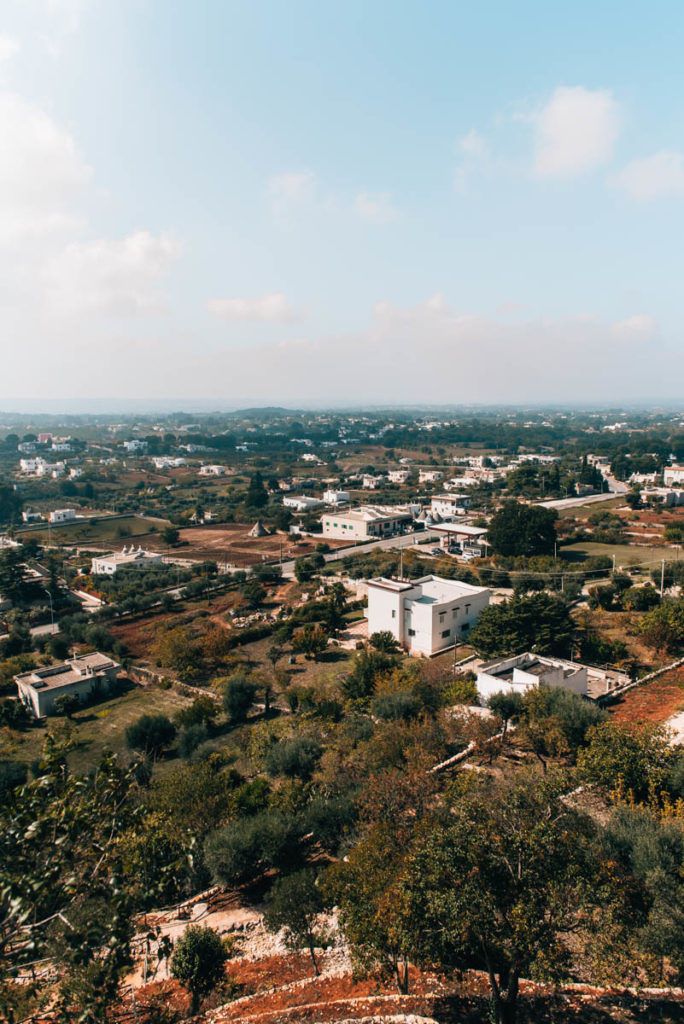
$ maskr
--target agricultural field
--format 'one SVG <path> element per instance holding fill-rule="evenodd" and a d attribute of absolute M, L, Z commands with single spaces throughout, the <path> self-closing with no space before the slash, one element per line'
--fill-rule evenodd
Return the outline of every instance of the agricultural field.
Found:
<path fill-rule="evenodd" d="M 671 560 L 676 559 L 678 552 L 674 547 L 621 544 L 607 544 L 590 541 L 582 541 L 577 543 L 563 546 L 561 550 L 562 556 L 570 561 L 582 562 L 589 558 L 604 555 L 610 558 L 615 557 L 616 568 L 643 565 L 646 571 L 658 564 L 662 559 Z"/>
<path fill-rule="evenodd" d="M 70 767 L 76 771 L 86 771 L 96 764 L 102 752 L 108 750 L 118 754 L 126 753 L 125 730 L 143 714 L 153 715 L 162 714 L 172 718 L 174 713 L 190 703 L 190 698 L 183 696 L 174 689 L 165 690 L 152 686 L 142 686 L 126 681 L 124 692 L 119 695 L 87 706 L 75 713 L 70 720 L 62 716 L 51 717 L 49 721 L 49 732 L 55 735 L 68 735 L 74 746 L 69 756 Z M 40 758 L 47 731 L 46 727 L 38 726 L 16 734 L 11 748 L 6 752 L 18 760 L 28 763 Z"/>
<path fill-rule="evenodd" d="M 18 536 L 22 541 L 35 540 L 41 544 L 52 543 L 52 545 L 84 545 L 108 548 L 119 546 L 133 539 L 140 543 L 144 537 L 147 541 L 169 524 L 167 520 L 133 515 L 125 516 L 95 516 L 76 521 L 72 524 L 35 528 L 25 531 L 18 531 Z M 156 544 L 161 543 L 156 536 Z"/>
<path fill-rule="evenodd" d="M 257 538 L 248 536 L 253 524 L 235 523 L 181 528 L 179 535 L 179 544 L 173 551 L 180 557 L 199 561 L 208 560 L 215 561 L 220 567 L 227 564 L 239 569 L 248 567 L 263 561 L 273 561 L 281 557 L 286 560 L 311 554 L 323 538 L 315 537 L 299 540 L 283 532 L 274 533 L 264 537 Z M 153 545 L 155 539 L 153 535 L 139 537 L 139 543 Z M 330 547 L 345 546 L 343 541 L 329 541 Z"/>
<path fill-rule="evenodd" d="M 684 709 L 684 668 L 676 668 L 651 681 L 627 691 L 610 709 L 616 721 L 636 724 L 645 723 L 662 724 L 676 714 Z"/>

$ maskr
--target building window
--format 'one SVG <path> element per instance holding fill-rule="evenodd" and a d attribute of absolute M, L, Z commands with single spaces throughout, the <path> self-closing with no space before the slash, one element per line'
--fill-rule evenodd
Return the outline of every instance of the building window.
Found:
<path fill-rule="evenodd" d="M 461 627 L 461 631 L 465 633 L 466 632 L 468 632 L 469 628 L 470 628 L 469 623 L 464 623 Z"/>
<path fill-rule="evenodd" d="M 451 632 L 449 628 L 441 633 L 441 637 L 444 638 L 448 638 L 451 634 Z"/>
<path fill-rule="evenodd" d="M 411 636 L 415 636 L 417 630 L 410 628 L 408 630 L 408 635 Z"/>
<path fill-rule="evenodd" d="M 469 615 L 470 611 L 470 604 L 466 604 L 465 607 L 465 612 L 466 616 Z"/>
<path fill-rule="evenodd" d="M 396 618 L 396 610 L 394 609 L 392 609 L 391 613 L 391 617 L 394 618 Z"/>
<path fill-rule="evenodd" d="M 443 612 L 439 614 L 439 619 L 440 625 L 443 624 L 445 615 L 445 613 Z"/>
<path fill-rule="evenodd" d="M 456 608 L 454 608 L 452 613 L 453 619 L 456 619 L 458 615 L 459 609 L 457 606 Z"/>

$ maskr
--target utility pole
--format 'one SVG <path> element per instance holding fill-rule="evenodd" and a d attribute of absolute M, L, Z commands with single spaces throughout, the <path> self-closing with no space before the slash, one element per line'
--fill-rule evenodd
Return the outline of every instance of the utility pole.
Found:
<path fill-rule="evenodd" d="M 664 557 L 661 561 L 661 574 L 660 597 L 662 601 L 664 591 L 665 571 L 665 560 Z"/>

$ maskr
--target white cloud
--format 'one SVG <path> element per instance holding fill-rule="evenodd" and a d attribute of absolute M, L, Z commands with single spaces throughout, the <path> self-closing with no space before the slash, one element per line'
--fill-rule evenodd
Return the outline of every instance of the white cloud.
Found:
<path fill-rule="evenodd" d="M 207 303 L 207 310 L 218 318 L 230 321 L 247 321 L 288 322 L 298 319 L 302 316 L 302 312 L 291 305 L 283 293 L 270 293 L 263 296 L 254 298 L 212 298 Z"/>
<path fill-rule="evenodd" d="M 654 318 L 648 315 L 638 314 L 623 319 L 617 322 L 612 325 L 612 330 L 615 336 L 630 339 L 641 339 L 646 340 L 655 336 L 657 332 L 657 324 Z"/>
<path fill-rule="evenodd" d="M 78 151 L 72 135 L 36 105 L 13 93 L 0 93 L 0 220 L 0 240 L 11 240 L 75 226 L 79 218 L 73 211 L 73 205 L 90 183 L 92 170 Z"/>
<path fill-rule="evenodd" d="M 468 192 L 472 176 L 488 161 L 489 155 L 487 141 L 477 130 L 472 129 L 458 140 L 457 148 L 459 156 L 459 160 L 454 173 L 454 188 L 460 195 Z"/>
<path fill-rule="evenodd" d="M 272 206 L 274 212 L 278 215 L 287 214 L 291 209 L 313 200 L 315 195 L 316 185 L 316 177 L 312 170 L 305 169 L 297 172 L 290 172 L 272 176 L 267 183 L 266 195 Z"/>
<path fill-rule="evenodd" d="M 71 243 L 46 266 L 45 277 L 49 296 L 57 311 L 69 314 L 103 311 L 117 315 L 155 311 L 163 307 L 157 284 L 180 254 L 180 243 L 169 235 L 155 236 L 145 231 L 138 231 L 120 240 L 99 239 L 91 241 Z"/>
<path fill-rule="evenodd" d="M 365 220 L 371 223 L 380 224 L 388 223 L 397 219 L 398 211 L 392 202 L 390 192 L 369 193 L 362 190 L 355 198 L 354 205 L 356 212 Z"/>
<path fill-rule="evenodd" d="M 581 86 L 556 88 L 547 103 L 532 119 L 535 126 L 535 143 L 534 171 L 538 177 L 570 177 L 588 172 L 610 160 L 619 131 L 620 119 L 618 106 L 609 90 L 589 90 Z"/>
<path fill-rule="evenodd" d="M 10 60 L 20 49 L 20 45 L 17 39 L 5 33 L 0 33 L 0 64 Z"/>
<path fill-rule="evenodd" d="M 466 156 L 479 158 L 484 156 L 487 151 L 486 139 L 475 129 L 471 129 L 468 133 L 460 138 L 458 143 L 460 151 Z"/>
<path fill-rule="evenodd" d="M 684 155 L 675 151 L 661 151 L 649 157 L 634 160 L 627 164 L 616 178 L 617 184 L 631 197 L 640 200 L 651 200 L 662 197 L 684 195 Z"/>

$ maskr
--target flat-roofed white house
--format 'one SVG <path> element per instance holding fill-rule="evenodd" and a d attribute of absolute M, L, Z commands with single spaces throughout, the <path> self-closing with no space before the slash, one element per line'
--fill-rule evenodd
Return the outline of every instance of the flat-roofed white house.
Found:
<path fill-rule="evenodd" d="M 379 506 L 361 506 L 353 509 L 324 514 L 321 519 L 323 537 L 353 541 L 389 537 L 402 533 L 414 521 L 411 510 L 400 510 Z"/>
<path fill-rule="evenodd" d="M 72 508 L 67 508 L 63 509 L 58 509 L 54 510 L 49 513 L 49 523 L 58 523 L 69 522 L 82 517 L 77 515 L 76 510 Z"/>
<path fill-rule="evenodd" d="M 470 504 L 470 496 L 463 494 L 442 494 L 431 497 L 431 512 L 443 517 L 459 515 L 463 515 L 467 510 Z"/>
<path fill-rule="evenodd" d="M 225 466 L 218 464 L 206 464 L 199 467 L 199 475 L 206 476 L 221 476 L 226 475 L 226 470 Z"/>
<path fill-rule="evenodd" d="M 282 503 L 284 507 L 292 509 L 299 512 L 305 512 L 314 510 L 323 506 L 324 502 L 318 498 L 306 496 L 288 496 L 283 498 Z"/>
<path fill-rule="evenodd" d="M 538 655 L 528 652 L 506 658 L 501 658 L 482 664 L 477 672 L 477 686 L 480 697 L 486 699 L 498 692 L 510 692 L 522 695 L 530 689 L 542 684 L 548 687 L 563 687 L 581 695 L 587 695 L 589 669 L 583 665 L 561 659 Z"/>
<path fill-rule="evenodd" d="M 388 473 L 388 481 L 392 483 L 403 484 L 407 482 L 411 474 L 409 470 L 403 469 L 391 470 Z"/>
<path fill-rule="evenodd" d="M 62 696 L 75 694 L 82 704 L 97 692 L 109 692 L 121 666 L 109 657 L 99 652 L 94 652 L 67 661 L 60 664 L 37 669 L 15 676 L 19 699 L 34 717 L 42 718 L 53 713 L 55 701 Z"/>
<path fill-rule="evenodd" d="M 400 645 L 411 653 L 431 656 L 459 642 L 467 636 L 482 610 L 489 605 L 490 593 L 488 589 L 432 575 L 414 581 L 380 578 L 368 580 L 368 633 L 390 631 Z"/>
<path fill-rule="evenodd" d="M 323 501 L 327 504 L 332 504 L 336 505 L 340 504 L 349 503 L 350 499 L 350 492 L 342 490 L 328 489 L 323 493 Z"/>
<path fill-rule="evenodd" d="M 91 562 L 91 575 L 115 575 L 119 569 L 125 568 L 138 569 L 146 569 L 163 563 L 163 554 L 144 550 L 139 545 L 137 549 L 132 543 L 129 548 L 125 545 L 121 552 L 115 552 L 105 556 L 94 557 Z"/>
<path fill-rule="evenodd" d="M 684 466 L 674 465 L 665 468 L 663 472 L 663 481 L 665 486 L 679 485 L 684 483 Z"/>
<path fill-rule="evenodd" d="M 444 473 L 438 470 L 419 470 L 419 483 L 433 482 L 437 482 L 443 479 Z"/>

